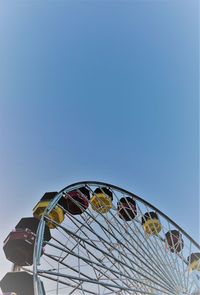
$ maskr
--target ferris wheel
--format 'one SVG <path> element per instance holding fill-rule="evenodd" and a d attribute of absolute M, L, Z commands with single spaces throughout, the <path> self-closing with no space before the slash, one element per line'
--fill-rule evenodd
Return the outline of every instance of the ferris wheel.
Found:
<path fill-rule="evenodd" d="M 191 294 L 195 295 L 200 294 L 200 245 L 196 242 L 180 227 L 166 215 L 145 200 L 130 192 L 111 184 L 94 181 L 85 181 L 70 185 L 59 192 L 49 192 L 45 194 L 33 209 L 33 217 L 23 217 L 4 241 L 4 251 L 6 256 L 13 264 L 13 269 L 2 278 L 0 284 L 3 294 L 32 295 L 86 295 L 90 294 L 103 295 L 115 294 L 119 295 L 132 294 L 176 295 Z"/>

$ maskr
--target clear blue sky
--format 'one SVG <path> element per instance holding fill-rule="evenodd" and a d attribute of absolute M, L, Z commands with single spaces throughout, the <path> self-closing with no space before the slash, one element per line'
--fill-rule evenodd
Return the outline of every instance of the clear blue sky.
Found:
<path fill-rule="evenodd" d="M 0 2 L 0 195 L 1 199 L 0 216 L 0 244 L 21 217 L 31 215 L 32 208 L 45 191 L 58 190 L 70 183 L 85 179 L 106 181 L 120 186 L 138 194 L 162 210 L 189 232 L 195 239 L 199 240 L 199 186 L 198 95 L 198 0 L 180 0 L 68 1 L 5 1 Z M 4 273 L 10 266 L 0 249 L 0 274 Z"/>

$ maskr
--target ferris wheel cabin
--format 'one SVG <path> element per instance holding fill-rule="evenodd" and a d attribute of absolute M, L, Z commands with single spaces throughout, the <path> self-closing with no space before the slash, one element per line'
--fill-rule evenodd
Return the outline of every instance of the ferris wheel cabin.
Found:
<path fill-rule="evenodd" d="M 57 194 L 57 192 L 46 192 L 41 199 L 33 209 L 33 216 L 38 219 L 40 219 L 44 213 L 44 212 L 50 203 Z M 64 211 L 58 206 L 56 206 L 49 214 L 48 216 L 50 220 L 55 221 L 56 223 L 61 224 L 64 220 Z M 46 221 L 47 224 L 50 229 L 56 228 L 56 224 L 53 222 L 50 221 Z"/>
<path fill-rule="evenodd" d="M 22 218 L 17 225 L 16 224 L 15 230 L 11 231 L 7 238 L 5 239 L 3 247 L 4 252 L 7 259 L 13 263 L 19 266 L 23 266 L 32 265 L 33 263 L 33 254 L 36 234 L 38 226 L 39 221 L 37 219 L 33 218 Z M 46 225 L 44 233 L 44 237 L 45 241 L 49 241 L 51 238 L 51 236 L 49 228 Z"/>
<path fill-rule="evenodd" d="M 73 215 L 78 215 L 83 213 L 88 207 L 89 206 L 90 194 L 89 190 L 85 187 L 82 187 L 77 190 L 72 191 L 67 193 L 63 196 L 61 198 L 58 203 L 68 212 Z"/>
<path fill-rule="evenodd" d="M 142 217 L 142 224 L 145 232 L 149 235 L 157 235 L 161 230 L 161 224 L 159 220 L 158 215 L 156 212 L 150 211 L 152 212 L 146 212 Z"/>
<path fill-rule="evenodd" d="M 200 271 L 200 253 L 192 253 L 187 259 L 187 260 L 189 264 L 189 270 L 192 271 Z"/>
<path fill-rule="evenodd" d="M 170 230 L 172 231 L 168 231 L 165 235 L 166 243 L 172 253 L 180 253 L 184 246 L 184 241 L 183 241 L 181 233 L 177 230 Z"/>
<path fill-rule="evenodd" d="M 119 217 L 124 220 L 129 221 L 130 221 L 136 217 L 137 213 L 136 202 L 130 197 L 122 197 L 117 204 L 117 208 Z"/>
<path fill-rule="evenodd" d="M 3 278 L 0 283 L 0 286 L 2 290 L 4 295 L 7 294 L 14 294 L 12 293 L 19 295 L 34 295 L 33 276 L 27 272 L 23 271 L 19 271 L 21 272 L 8 272 Z M 42 281 L 40 281 L 42 292 L 42 294 L 40 295 L 45 295 L 44 287 Z"/>
<path fill-rule="evenodd" d="M 92 209 L 97 212 L 101 213 L 105 213 L 109 212 L 109 211 L 112 207 L 113 195 L 112 191 L 105 187 L 100 187 L 102 188 L 97 188 L 94 190 L 94 194 L 90 201 Z"/>

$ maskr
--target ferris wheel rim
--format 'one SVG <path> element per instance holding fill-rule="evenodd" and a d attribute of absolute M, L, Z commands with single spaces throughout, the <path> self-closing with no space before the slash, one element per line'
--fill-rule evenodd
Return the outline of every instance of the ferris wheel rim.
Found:
<path fill-rule="evenodd" d="M 90 181 L 86 180 L 88 181 L 81 181 L 73 183 L 65 187 L 59 191 L 57 195 L 60 194 L 62 194 L 64 191 L 77 186 L 82 185 L 98 185 L 110 187 L 114 189 L 118 190 L 125 193 L 126 194 L 131 196 L 135 199 L 139 201 L 148 206 L 158 213 L 169 222 L 173 225 L 183 234 L 200 250 L 200 244 L 193 239 L 185 230 L 169 217 L 159 209 L 155 206 L 150 203 L 141 197 L 127 190 L 120 187 L 106 182 L 100 181 Z"/>
<path fill-rule="evenodd" d="M 45 224 L 47 216 L 51 211 L 58 203 L 63 194 L 66 195 L 73 190 L 79 190 L 83 186 L 84 186 L 92 191 L 92 187 L 98 187 L 101 189 L 104 187 L 106 187 L 112 191 L 116 191 L 123 194 L 131 197 L 135 200 L 152 209 L 177 229 L 184 235 L 186 236 L 191 243 L 199 249 L 200 249 L 200 245 L 176 223 L 160 210 L 150 203 L 139 196 L 131 192 L 120 187 L 106 182 L 98 181 L 80 181 L 71 184 L 65 187 L 58 192 L 49 204 L 44 212 L 39 224 L 38 231 L 36 237 L 36 241 L 34 249 L 34 257 L 33 270 L 35 294 L 39 295 L 43 294 L 40 288 L 40 281 L 39 277 L 42 276 L 38 267 L 40 264 L 40 252 L 42 248 L 43 232 L 43 228 Z M 148 294 L 154 294 L 153 292 Z M 138 292 L 137 290 L 134 292 Z"/>

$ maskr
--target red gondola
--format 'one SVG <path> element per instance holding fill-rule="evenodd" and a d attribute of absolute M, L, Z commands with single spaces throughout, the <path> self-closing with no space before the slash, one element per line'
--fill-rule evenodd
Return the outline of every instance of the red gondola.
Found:
<path fill-rule="evenodd" d="M 124 220 L 129 221 L 135 218 L 137 214 L 136 202 L 130 197 L 122 197 L 117 204 L 117 208 L 119 217 Z"/>
<path fill-rule="evenodd" d="M 36 234 L 38 226 L 39 221 L 37 219 L 33 218 L 22 218 L 16 226 L 14 231 L 10 232 L 10 233 L 6 239 L 5 238 L 3 249 L 5 253 L 7 259 L 19 266 L 33 265 L 33 254 Z M 45 241 L 49 241 L 51 239 L 51 235 L 48 227 L 46 225 L 45 229 L 44 236 Z"/>
<path fill-rule="evenodd" d="M 69 192 L 62 197 L 61 198 L 59 201 L 59 205 L 61 205 L 65 210 L 73 215 L 78 215 L 83 213 L 88 207 L 89 206 L 90 194 L 89 190 L 85 187 L 82 187 L 78 189 L 70 192 Z"/>
<path fill-rule="evenodd" d="M 177 253 L 181 252 L 182 248 L 183 250 L 184 245 L 184 241 L 183 241 L 181 233 L 177 230 L 170 230 L 172 231 L 168 231 L 165 235 L 165 237 L 167 245 L 172 253 Z"/>
<path fill-rule="evenodd" d="M 33 217 L 25 217 L 24 219 L 23 217 L 15 227 L 15 229 L 24 229 L 28 228 L 32 232 L 36 234 L 37 232 L 38 227 L 39 223 L 39 220 Z M 50 241 L 51 238 L 51 234 L 49 229 L 46 225 L 45 227 L 44 234 L 44 241 Z"/>

